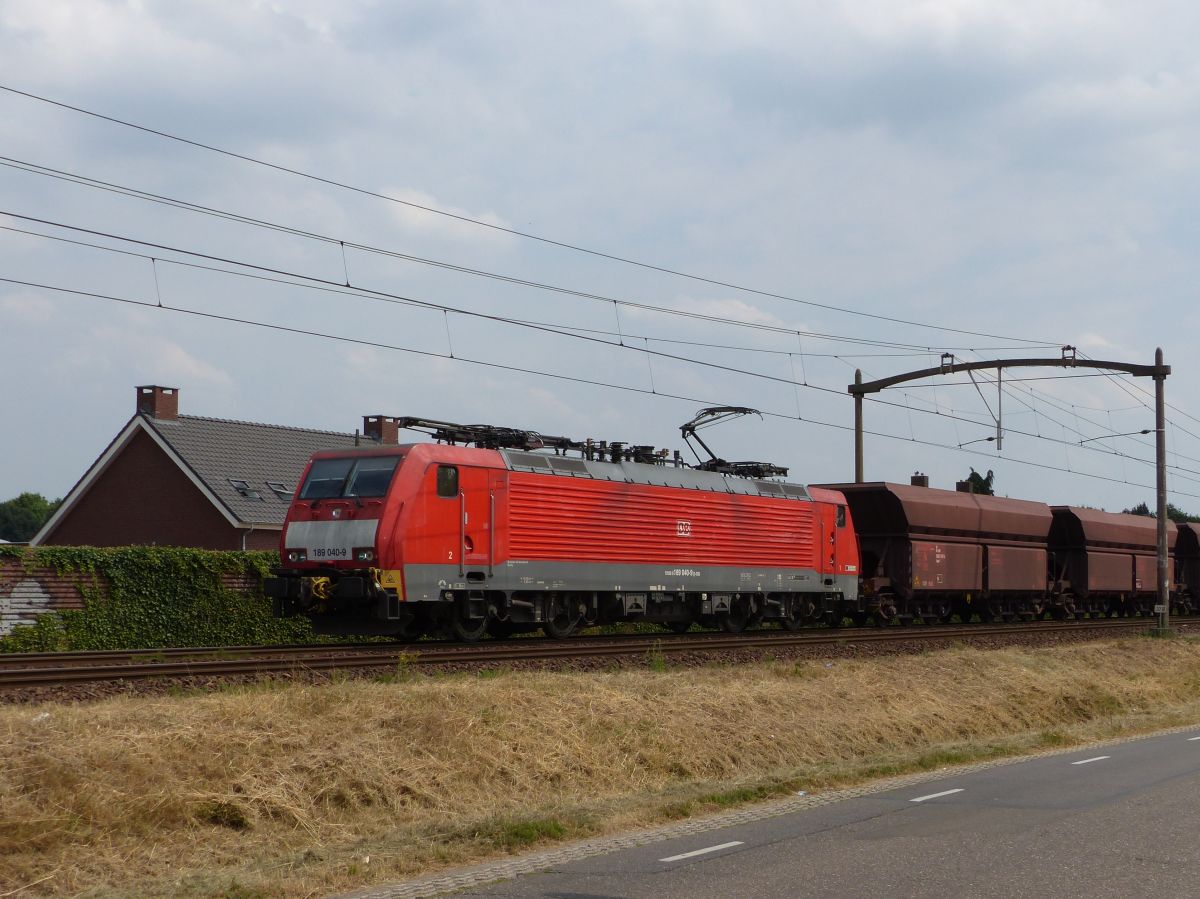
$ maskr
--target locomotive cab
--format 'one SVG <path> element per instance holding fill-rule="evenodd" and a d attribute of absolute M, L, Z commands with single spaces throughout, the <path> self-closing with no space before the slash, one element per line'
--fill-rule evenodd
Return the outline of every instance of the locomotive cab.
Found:
<path fill-rule="evenodd" d="M 274 599 L 276 615 L 321 612 L 323 621 L 335 622 L 342 617 L 392 620 L 392 631 L 400 616 L 399 601 L 402 584 L 383 575 L 400 567 L 382 533 L 389 522 L 387 497 L 407 454 L 404 446 L 375 449 L 317 453 L 310 462 L 286 517 L 281 544 L 282 567 L 264 582 L 264 592 Z M 329 632 L 339 632 L 336 623 Z"/>

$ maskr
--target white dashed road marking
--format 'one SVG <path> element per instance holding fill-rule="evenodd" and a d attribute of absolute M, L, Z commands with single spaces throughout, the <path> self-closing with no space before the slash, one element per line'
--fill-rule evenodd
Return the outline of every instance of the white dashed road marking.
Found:
<path fill-rule="evenodd" d="M 742 841 L 733 841 L 705 848 L 660 859 L 659 862 L 671 862 L 678 861 L 738 846 L 743 845 Z"/>
<path fill-rule="evenodd" d="M 1109 756 L 1105 755 L 1082 760 L 1075 761 L 1070 763 L 1072 765 L 1082 765 L 1111 758 Z"/>
<path fill-rule="evenodd" d="M 1187 741 L 1191 742 L 1192 741 L 1200 741 L 1200 736 L 1196 736 L 1196 737 L 1187 738 Z"/>
<path fill-rule="evenodd" d="M 963 792 L 964 788 L 956 788 L 911 799 L 910 802 L 918 803 L 946 796 L 960 792 Z"/>

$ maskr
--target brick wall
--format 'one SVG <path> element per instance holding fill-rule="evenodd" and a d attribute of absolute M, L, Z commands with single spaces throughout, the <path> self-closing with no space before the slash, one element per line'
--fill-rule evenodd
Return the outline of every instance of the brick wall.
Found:
<path fill-rule="evenodd" d="M 0 556 L 0 636 L 9 635 L 18 624 L 33 623 L 40 614 L 52 610 L 82 609 L 84 605 L 84 588 L 94 586 L 97 594 L 102 597 L 107 593 L 108 585 L 105 579 L 97 575 L 75 572 L 59 573 L 52 568 L 34 567 L 27 570 L 22 560 L 11 556 Z M 222 575 L 222 585 L 234 591 L 245 593 L 256 591 L 261 586 L 255 576 L 239 573 Z"/>
<path fill-rule="evenodd" d="M 49 610 L 79 609 L 83 607 L 83 587 L 95 583 L 103 592 L 107 587 L 102 580 L 86 574 L 76 573 L 61 574 L 51 569 L 36 566 L 27 572 L 21 559 L 4 555 L 0 560 L 0 636 L 9 634 L 17 624 L 31 623 L 42 613 Z"/>
<path fill-rule="evenodd" d="M 161 545 L 233 550 L 242 549 L 242 532 L 232 526 L 146 432 L 137 431 L 123 450 L 60 521 L 57 527 L 43 541 L 45 545 L 94 546 Z M 279 531 L 251 533 L 247 549 L 274 548 L 278 545 Z"/>

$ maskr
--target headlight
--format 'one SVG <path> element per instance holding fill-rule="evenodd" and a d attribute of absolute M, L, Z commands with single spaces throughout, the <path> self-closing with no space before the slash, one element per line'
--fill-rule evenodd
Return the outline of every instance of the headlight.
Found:
<path fill-rule="evenodd" d="M 287 554 L 287 558 L 289 562 L 303 562 L 307 560 L 306 550 L 290 550 Z"/>
<path fill-rule="evenodd" d="M 369 548 L 358 548 L 354 550 L 354 557 L 356 561 L 363 561 L 368 562 L 374 560 L 375 556 L 373 549 Z"/>

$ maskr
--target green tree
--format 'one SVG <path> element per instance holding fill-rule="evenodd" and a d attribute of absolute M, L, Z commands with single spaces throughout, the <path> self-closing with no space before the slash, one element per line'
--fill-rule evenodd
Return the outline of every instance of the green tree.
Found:
<path fill-rule="evenodd" d="M 1177 523 L 1194 522 L 1200 522 L 1200 517 L 1191 514 L 1180 509 L 1173 504 L 1168 502 L 1167 507 L 1167 517 L 1171 520 Z M 1144 516 L 1154 517 L 1156 513 L 1150 509 L 1147 503 L 1143 502 L 1131 508 L 1123 510 L 1126 514 L 1132 514 Z"/>
<path fill-rule="evenodd" d="M 25 542 L 32 538 L 58 507 L 62 503 L 61 499 L 51 501 L 39 494 L 27 492 L 0 504 L 0 539 L 11 542 Z"/>
<path fill-rule="evenodd" d="M 966 480 L 970 488 L 970 492 L 976 494 L 989 495 L 994 495 L 993 483 L 994 479 L 994 471 L 988 470 L 986 476 L 978 474 L 972 466 L 970 474 Z"/>

